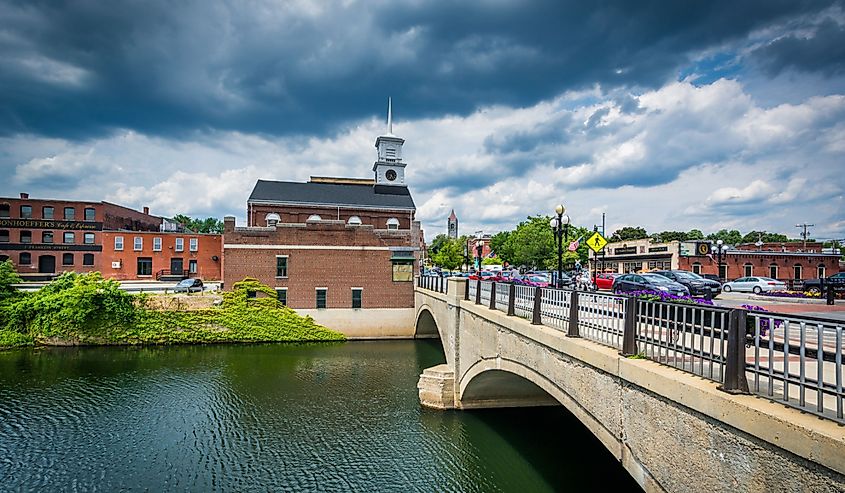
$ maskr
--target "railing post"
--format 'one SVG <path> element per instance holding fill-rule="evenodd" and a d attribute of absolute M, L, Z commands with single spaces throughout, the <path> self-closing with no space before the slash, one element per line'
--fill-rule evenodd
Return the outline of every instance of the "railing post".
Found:
<path fill-rule="evenodd" d="M 508 304 L 507 315 L 510 316 L 515 316 L 515 299 L 516 285 L 512 283 L 509 286 Z"/>
<path fill-rule="evenodd" d="M 491 288 L 490 301 L 489 307 L 492 311 L 496 309 L 496 282 L 492 282 L 491 284 Z"/>
<path fill-rule="evenodd" d="M 580 337 L 578 315 L 578 311 L 579 293 L 573 290 L 570 294 L 569 321 L 567 336 L 572 337 Z"/>
<path fill-rule="evenodd" d="M 723 384 L 718 389 L 731 394 L 750 394 L 746 377 L 746 353 L 747 311 L 740 309 L 733 309 L 729 312 L 728 321 L 728 330 L 725 368 L 723 378 Z"/>
<path fill-rule="evenodd" d="M 541 304 L 542 292 L 540 287 L 535 287 L 534 296 L 534 302 L 532 320 L 532 325 L 542 325 L 541 312 Z"/>
<path fill-rule="evenodd" d="M 826 305 L 835 305 L 835 287 L 837 285 L 833 282 L 827 282 L 826 301 Z"/>
<path fill-rule="evenodd" d="M 626 357 L 637 355 L 636 334 L 636 329 L 637 307 L 638 300 L 633 297 L 627 297 L 625 306 L 623 332 L 622 351 L 622 355 Z"/>
<path fill-rule="evenodd" d="M 465 287 L 464 300 L 469 301 L 469 291 L 470 281 L 468 278 L 466 284 L 465 282 Z"/>
<path fill-rule="evenodd" d="M 480 277 L 477 281 L 476 288 L 476 293 L 475 304 L 480 306 L 481 302 L 481 280 Z"/>

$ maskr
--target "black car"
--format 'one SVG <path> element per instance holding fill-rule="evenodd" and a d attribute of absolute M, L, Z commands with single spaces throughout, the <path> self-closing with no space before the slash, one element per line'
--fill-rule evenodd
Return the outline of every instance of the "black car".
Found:
<path fill-rule="evenodd" d="M 202 292 L 204 288 L 202 280 L 198 279 L 192 279 L 188 278 L 190 279 L 185 279 L 179 282 L 174 288 L 174 293 L 183 292 Z"/>
<path fill-rule="evenodd" d="M 721 285 L 718 281 L 710 280 L 692 272 L 680 270 L 657 270 L 651 272 L 660 275 L 687 287 L 692 296 L 704 296 L 708 295 L 717 296 L 721 291 Z"/>
<path fill-rule="evenodd" d="M 615 278 L 612 287 L 612 291 L 617 294 L 638 291 L 660 291 L 667 292 L 674 295 L 683 296 L 689 295 L 689 291 L 685 286 L 660 275 L 652 273 L 644 273 L 640 274 L 626 274 Z"/>

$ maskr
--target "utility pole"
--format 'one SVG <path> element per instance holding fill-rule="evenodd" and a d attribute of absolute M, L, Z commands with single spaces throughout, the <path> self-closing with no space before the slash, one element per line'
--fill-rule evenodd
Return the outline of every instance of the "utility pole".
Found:
<path fill-rule="evenodd" d="M 802 230 L 801 236 L 803 240 L 803 243 L 802 250 L 806 251 L 806 245 L 809 234 L 808 229 L 810 227 L 814 227 L 814 224 L 810 224 L 804 223 L 802 224 L 796 224 L 796 226 L 795 227 L 804 229 Z"/>

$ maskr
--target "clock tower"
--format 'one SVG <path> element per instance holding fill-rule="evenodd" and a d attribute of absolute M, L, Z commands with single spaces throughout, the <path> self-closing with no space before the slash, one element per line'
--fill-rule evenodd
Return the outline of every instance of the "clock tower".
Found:
<path fill-rule="evenodd" d="M 375 174 L 375 183 L 377 191 L 383 191 L 390 194 L 390 189 L 385 187 L 407 187 L 404 173 L 406 164 L 402 162 L 402 147 L 405 140 L 392 134 L 392 101 L 389 97 L 388 105 L 387 124 L 387 133 L 378 137 L 375 143 L 378 153 L 378 158 L 372 167 Z"/>

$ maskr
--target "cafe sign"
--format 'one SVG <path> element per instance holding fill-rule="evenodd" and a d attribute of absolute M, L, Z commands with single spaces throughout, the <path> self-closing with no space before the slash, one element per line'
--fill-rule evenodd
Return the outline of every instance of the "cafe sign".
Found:
<path fill-rule="evenodd" d="M 0 219 L 0 228 L 19 228 L 42 229 L 67 230 L 84 230 L 97 231 L 102 230 L 102 222 L 84 221 L 39 220 L 35 219 Z"/>

